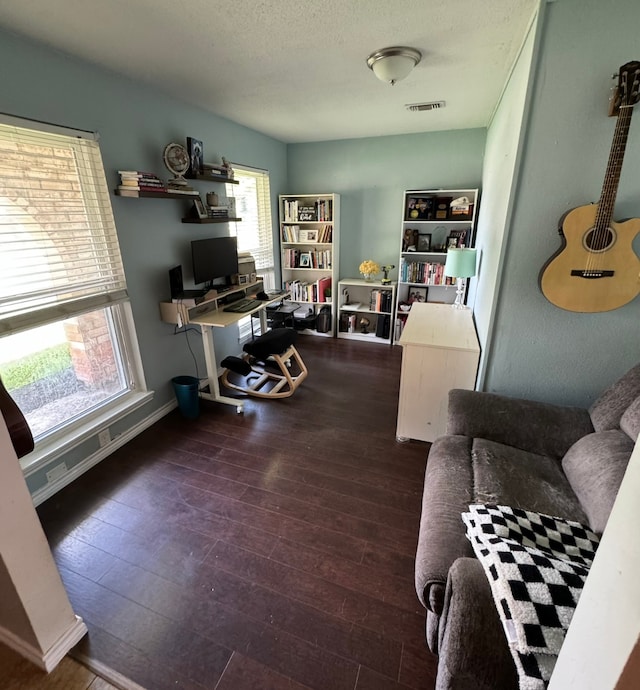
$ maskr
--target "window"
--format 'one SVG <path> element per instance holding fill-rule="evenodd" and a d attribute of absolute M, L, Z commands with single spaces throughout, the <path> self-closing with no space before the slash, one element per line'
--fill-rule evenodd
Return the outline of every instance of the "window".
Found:
<path fill-rule="evenodd" d="M 243 220 L 235 225 L 235 231 L 238 241 L 238 253 L 249 252 L 255 260 L 257 274 L 263 277 L 265 290 L 275 290 L 275 268 L 270 193 L 269 172 L 233 164 L 235 178 L 240 184 L 226 186 L 227 195 L 235 197 L 237 216 Z M 247 317 L 239 322 L 239 340 L 242 342 L 257 334 L 259 327 L 257 318 L 252 324 L 252 317 Z"/>
<path fill-rule="evenodd" d="M 257 273 L 264 278 L 266 291 L 275 289 L 275 263 L 274 258 L 269 176 L 268 172 L 234 165 L 234 173 L 239 185 L 227 185 L 227 195 L 235 197 L 237 216 L 243 220 L 235 225 L 235 231 L 238 241 L 238 253 L 247 252 L 255 258 Z"/>
<path fill-rule="evenodd" d="M 126 284 L 99 146 L 92 134 L 41 125 L 35 130 L 25 121 L 5 117 L 0 120 L 0 376 L 25 415 L 37 441 L 85 421 L 87 416 L 121 404 L 126 394 L 142 388 L 142 376 L 135 366 L 137 347 L 128 308 Z"/>

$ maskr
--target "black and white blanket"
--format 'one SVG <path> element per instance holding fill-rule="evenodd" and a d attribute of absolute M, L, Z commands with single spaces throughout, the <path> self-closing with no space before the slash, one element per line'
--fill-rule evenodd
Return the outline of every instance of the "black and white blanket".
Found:
<path fill-rule="evenodd" d="M 518 673 L 520 690 L 541 690 L 546 688 L 599 542 L 598 535 L 580 523 L 534 512 L 496 505 L 469 505 L 469 513 L 463 513 L 462 518 L 467 528 L 467 536 L 488 577 L 494 599 Z"/>

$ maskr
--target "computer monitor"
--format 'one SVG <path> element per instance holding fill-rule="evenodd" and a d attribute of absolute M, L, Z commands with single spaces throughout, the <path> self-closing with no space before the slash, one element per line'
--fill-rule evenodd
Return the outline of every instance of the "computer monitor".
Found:
<path fill-rule="evenodd" d="M 231 277 L 239 272 L 237 245 L 237 237 L 219 237 L 191 241 L 194 284 L 206 283 L 211 286 L 221 284 L 230 285 Z"/>

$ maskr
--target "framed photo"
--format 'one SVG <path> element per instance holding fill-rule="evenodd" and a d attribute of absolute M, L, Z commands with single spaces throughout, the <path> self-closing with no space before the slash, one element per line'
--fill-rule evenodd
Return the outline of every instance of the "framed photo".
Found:
<path fill-rule="evenodd" d="M 203 219 L 208 217 L 207 211 L 200 197 L 195 197 L 193 201 L 195 212 L 198 218 Z"/>
<path fill-rule="evenodd" d="M 299 241 L 301 242 L 316 243 L 318 240 L 318 229 L 301 229 L 299 232 Z"/>
<path fill-rule="evenodd" d="M 187 176 L 195 176 L 203 172 L 203 142 L 191 137 L 187 137 L 187 149 L 189 157 L 189 168 L 187 172 Z"/>
<path fill-rule="evenodd" d="M 309 252 L 301 252 L 299 262 L 299 267 L 304 268 L 312 268 L 311 253 Z"/>
<path fill-rule="evenodd" d="M 418 242 L 417 251 L 420 252 L 430 252 L 432 244 L 432 234 L 428 233 L 423 234 L 419 234 L 418 238 Z"/>
<path fill-rule="evenodd" d="M 468 241 L 468 229 L 457 229 L 453 230 L 450 230 L 449 235 L 447 241 L 447 247 L 455 247 L 457 248 L 466 246 Z M 453 243 L 455 240 L 455 244 Z"/>
<path fill-rule="evenodd" d="M 407 300 L 410 305 L 416 302 L 427 302 L 427 288 L 415 287 L 411 286 L 409 290 L 408 300 Z"/>
<path fill-rule="evenodd" d="M 418 241 L 419 237 L 419 233 L 417 229 L 412 229 L 408 228 L 404 230 L 402 252 L 410 252 L 417 251 Z"/>

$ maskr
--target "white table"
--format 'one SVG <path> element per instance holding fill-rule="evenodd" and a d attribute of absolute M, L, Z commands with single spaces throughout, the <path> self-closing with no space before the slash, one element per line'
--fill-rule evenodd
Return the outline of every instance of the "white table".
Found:
<path fill-rule="evenodd" d="M 201 330 L 208 382 L 208 391 L 200 390 L 199 394 L 201 398 L 229 405 L 236 407 L 238 413 L 243 413 L 244 403 L 242 399 L 221 395 L 218 375 L 213 332 L 213 328 L 224 328 L 236 324 L 241 320 L 248 316 L 259 313 L 261 332 L 265 333 L 267 328 L 266 315 L 266 307 L 282 300 L 285 295 L 279 295 L 264 301 L 257 307 L 245 312 L 225 312 L 223 301 L 230 293 L 241 292 L 244 297 L 255 298 L 255 293 L 263 287 L 261 279 L 255 283 L 237 287 L 192 307 L 187 307 L 183 305 L 170 302 L 164 302 L 160 304 L 161 317 L 164 321 L 181 326 L 188 324 L 200 325 Z"/>
<path fill-rule="evenodd" d="M 448 392 L 453 388 L 474 389 L 479 360 L 480 350 L 471 311 L 455 309 L 450 305 L 430 303 L 414 303 L 398 343 L 403 349 L 396 438 L 400 442 L 412 439 L 430 442 L 446 432 Z"/>

